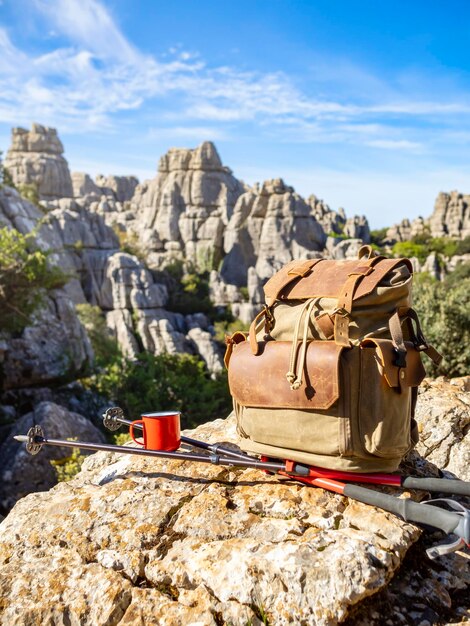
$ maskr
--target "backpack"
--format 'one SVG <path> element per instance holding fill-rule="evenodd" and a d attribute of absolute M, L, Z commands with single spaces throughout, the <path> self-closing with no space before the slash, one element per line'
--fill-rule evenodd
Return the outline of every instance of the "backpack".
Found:
<path fill-rule="evenodd" d="M 252 322 L 249 333 L 237 332 L 226 339 L 227 348 L 225 356 L 230 390 L 233 400 L 241 449 L 268 457 L 277 457 L 335 470 L 361 472 L 394 471 L 403 457 L 418 441 L 417 425 L 413 419 L 418 387 L 425 375 L 420 353 L 425 352 L 438 364 L 442 358 L 427 342 L 421 330 L 418 318 L 411 306 L 412 265 L 408 259 L 389 259 L 376 255 L 371 246 L 362 246 L 358 260 L 313 259 L 290 262 L 270 278 L 264 287 L 266 305 Z"/>

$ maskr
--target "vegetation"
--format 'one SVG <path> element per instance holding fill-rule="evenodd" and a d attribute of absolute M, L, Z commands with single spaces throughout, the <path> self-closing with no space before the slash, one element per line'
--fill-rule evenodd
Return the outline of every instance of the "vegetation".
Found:
<path fill-rule="evenodd" d="M 112 228 L 114 232 L 118 238 L 119 242 L 119 246 L 123 253 L 124 252 L 136 256 L 140 261 L 145 262 L 145 252 L 140 243 L 138 237 L 136 233 L 129 232 L 122 230 L 116 223 Z"/>
<path fill-rule="evenodd" d="M 109 365 L 106 370 L 101 370 L 88 380 L 87 384 L 102 396 L 108 398 L 121 407 L 130 418 L 134 419 L 145 411 L 170 410 L 177 410 L 182 412 L 182 423 L 184 427 L 192 426 L 227 415 L 231 409 L 231 402 L 225 371 L 212 379 L 203 362 L 195 356 L 184 354 L 162 354 L 157 356 L 147 353 L 141 353 L 135 361 L 124 358 Z"/>
<path fill-rule="evenodd" d="M 214 307 L 209 296 L 209 272 L 197 273 L 191 268 L 185 270 L 183 262 L 176 260 L 165 268 L 170 277 L 169 293 L 170 297 L 168 305 L 169 310 L 187 315 L 197 312 L 201 312 L 211 316 L 215 315 Z"/>
<path fill-rule="evenodd" d="M 385 227 L 384 228 L 373 230 L 370 233 L 370 237 L 371 243 L 380 248 L 383 244 L 384 239 L 385 239 L 388 229 L 389 228 Z"/>
<path fill-rule="evenodd" d="M 72 448 L 71 456 L 55 460 L 51 460 L 50 462 L 56 473 L 58 483 L 59 482 L 63 482 L 71 480 L 80 470 L 86 455 L 82 454 L 79 448 Z M 69 441 L 76 441 L 76 438 L 68 438 Z"/>
<path fill-rule="evenodd" d="M 425 232 L 415 236 L 410 241 L 398 242 L 393 246 L 392 251 L 393 255 L 399 257 L 416 257 L 420 262 L 424 262 L 428 255 L 434 252 L 449 257 L 459 254 L 460 255 L 470 251 L 470 236 L 461 241 L 447 237 L 434 238 L 426 230 Z"/>
<path fill-rule="evenodd" d="M 49 262 L 50 251 L 34 249 L 34 233 L 25 236 L 16 230 L 5 227 L 0 229 L 0 329 L 10 332 L 19 332 L 31 322 L 31 316 L 43 302 L 48 290 L 63 286 L 69 278 L 63 271 Z"/>
<path fill-rule="evenodd" d="M 7 168 L 5 168 L 3 163 L 2 156 L 2 151 L 0 151 L 0 188 L 5 185 L 6 186 L 15 188 L 15 186 L 12 178 L 10 173 Z"/>
<path fill-rule="evenodd" d="M 87 303 L 76 305 L 77 314 L 81 322 L 87 331 L 89 337 L 94 351 L 96 364 L 97 368 L 109 366 L 108 365 L 119 361 L 122 357 L 117 341 L 112 335 L 106 324 L 105 316 L 100 308 Z"/>
<path fill-rule="evenodd" d="M 442 363 L 438 366 L 426 367 L 432 375 L 445 375 L 450 377 L 466 375 L 470 370 L 470 263 L 462 264 L 443 281 L 437 281 L 428 275 L 424 274 L 415 275 L 415 284 L 413 292 L 414 307 L 417 311 L 427 339 L 444 357 Z"/>

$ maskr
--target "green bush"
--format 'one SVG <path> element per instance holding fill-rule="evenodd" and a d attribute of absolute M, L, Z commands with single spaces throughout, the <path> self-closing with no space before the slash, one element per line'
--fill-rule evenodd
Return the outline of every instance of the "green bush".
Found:
<path fill-rule="evenodd" d="M 392 250 L 392 254 L 396 257 L 404 257 L 409 258 L 416 257 L 420 262 L 424 262 L 428 255 L 428 251 L 425 245 L 423 244 L 414 243 L 413 241 L 405 241 L 403 242 L 398 242 L 393 246 Z"/>
<path fill-rule="evenodd" d="M 442 363 L 438 366 L 427 364 L 426 368 L 432 375 L 461 376 L 468 374 L 470 370 L 470 264 L 462 264 L 442 282 L 435 280 L 428 275 L 416 275 L 413 293 L 414 307 L 417 311 L 427 340 L 444 356 Z"/>
<path fill-rule="evenodd" d="M 96 364 L 99 367 L 104 367 L 121 359 L 122 355 L 116 339 L 112 335 L 106 324 L 105 316 L 101 309 L 97 306 L 93 306 L 87 303 L 76 305 L 77 314 L 82 324 L 86 329 L 94 351 Z"/>
<path fill-rule="evenodd" d="M 470 253 L 470 236 L 468 236 L 462 240 L 457 242 L 457 247 L 455 253 L 455 254 L 460 255 L 466 254 Z"/>
<path fill-rule="evenodd" d="M 41 305 L 48 290 L 63 286 L 67 281 L 69 277 L 57 267 L 50 264 L 49 260 L 50 252 L 34 249 L 34 234 L 25 236 L 15 230 L 5 227 L 0 229 L 0 329 L 10 332 L 19 332 L 31 322 L 31 317 L 35 310 Z"/>
<path fill-rule="evenodd" d="M 157 356 L 142 352 L 134 362 L 125 358 L 112 364 L 86 381 L 87 385 L 104 397 L 110 399 L 123 409 L 129 418 L 136 419 L 145 411 L 177 410 L 182 412 L 182 423 L 184 427 L 192 426 L 221 417 L 226 417 L 232 406 L 230 395 L 228 389 L 226 371 L 212 379 L 203 362 L 195 356 L 184 354 L 162 354 Z"/>
<path fill-rule="evenodd" d="M 213 317 L 216 313 L 209 296 L 209 274 L 206 272 L 201 274 L 195 272 L 193 268 L 185 268 L 184 264 L 180 261 L 175 261 L 167 266 L 165 270 L 170 279 L 169 292 L 170 296 L 167 308 L 172 311 L 186 315 L 201 312 Z"/>
<path fill-rule="evenodd" d="M 388 229 L 389 228 L 385 227 L 384 228 L 373 230 L 370 232 L 370 236 L 371 244 L 374 244 L 380 248 L 383 244 L 383 242 L 385 239 Z"/>
<path fill-rule="evenodd" d="M 70 456 L 55 460 L 51 460 L 50 463 L 54 468 L 58 482 L 65 482 L 71 480 L 74 476 L 80 472 L 82 464 L 86 457 L 86 455 L 82 454 L 79 448 L 72 448 Z M 69 441 L 76 441 L 76 438 L 68 438 Z"/>

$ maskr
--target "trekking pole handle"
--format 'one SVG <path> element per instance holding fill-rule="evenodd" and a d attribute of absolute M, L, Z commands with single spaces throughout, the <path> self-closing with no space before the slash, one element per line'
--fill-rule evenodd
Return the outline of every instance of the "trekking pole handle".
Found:
<path fill-rule="evenodd" d="M 470 482 L 455 479 L 427 478 L 407 476 L 402 479 L 401 484 L 402 487 L 413 489 L 427 490 L 434 493 L 448 493 L 454 495 L 470 496 Z"/>
<path fill-rule="evenodd" d="M 347 484 L 344 489 L 344 495 L 367 504 L 372 505 L 393 513 L 405 520 L 414 523 L 428 525 L 441 530 L 448 534 L 455 534 L 465 543 L 470 545 L 470 511 L 451 500 L 443 500 L 459 512 L 448 511 L 428 503 L 418 503 L 408 499 L 400 498 L 355 485 Z M 438 500 L 429 502 L 438 502 Z"/>

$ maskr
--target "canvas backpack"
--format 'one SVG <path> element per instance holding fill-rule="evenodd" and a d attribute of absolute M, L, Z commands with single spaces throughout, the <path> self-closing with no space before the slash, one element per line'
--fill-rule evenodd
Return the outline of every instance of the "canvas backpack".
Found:
<path fill-rule="evenodd" d="M 225 358 L 236 415 L 241 447 L 249 452 L 301 462 L 332 469 L 356 472 L 393 471 L 418 439 L 417 427 L 413 417 L 418 387 L 425 375 L 420 355 L 425 351 L 437 364 L 441 357 L 426 341 L 411 303 L 412 266 L 408 259 L 389 259 L 376 255 L 370 246 L 362 246 L 358 260 L 311 259 L 289 262 L 267 282 L 264 288 L 266 305 L 253 321 L 249 333 L 238 332 L 226 338 L 227 348 Z"/>

